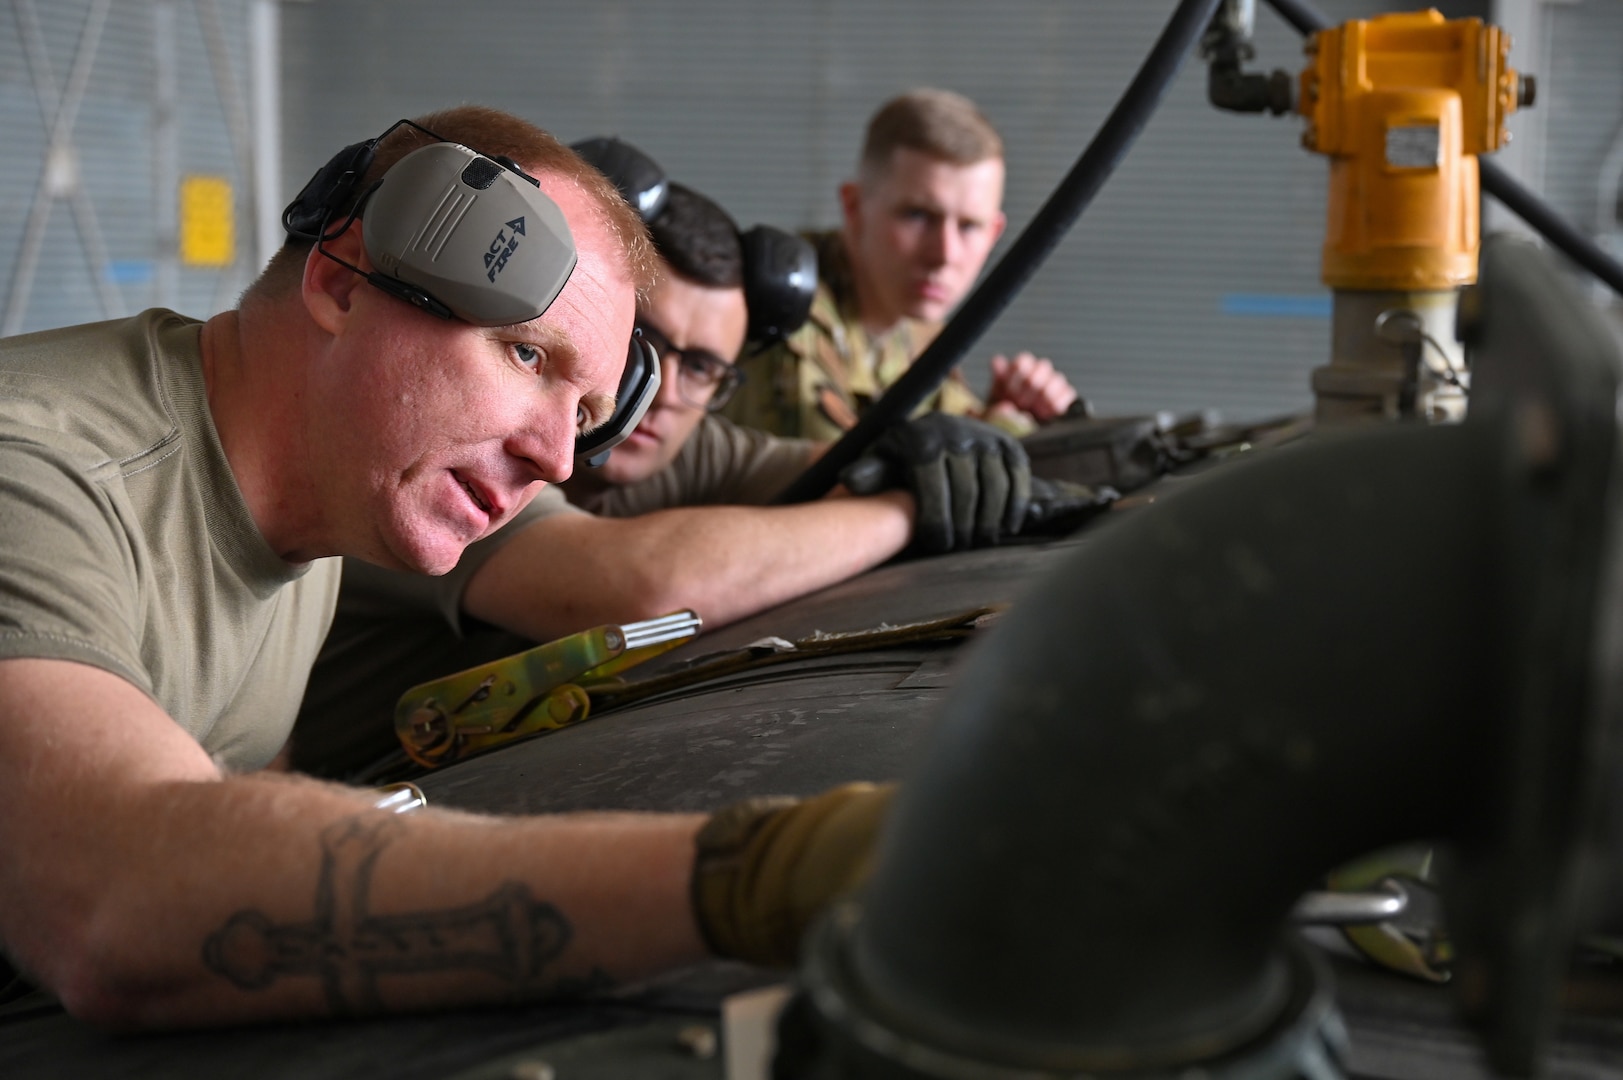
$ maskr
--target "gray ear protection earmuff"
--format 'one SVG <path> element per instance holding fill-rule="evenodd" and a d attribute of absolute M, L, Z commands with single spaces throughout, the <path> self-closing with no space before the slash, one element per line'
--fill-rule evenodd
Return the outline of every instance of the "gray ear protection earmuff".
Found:
<path fill-rule="evenodd" d="M 805 323 L 813 301 L 817 282 L 817 261 L 814 247 L 802 237 L 767 225 L 758 225 L 739 235 L 743 258 L 743 285 L 749 314 L 747 340 L 763 349 L 781 340 Z M 597 137 L 576 142 L 570 147 L 611 180 L 647 223 L 655 220 L 664 207 L 669 187 L 665 171 L 644 152 L 616 137 Z"/>
<path fill-rule="evenodd" d="M 315 241 L 321 254 L 350 267 L 379 289 L 443 318 L 458 318 L 477 325 L 496 326 L 528 321 L 543 314 L 563 288 L 576 263 L 575 245 L 561 210 L 515 162 L 485 156 L 403 119 L 376 138 L 347 147 L 318 171 L 283 212 L 283 224 L 292 236 Z M 364 192 L 355 192 L 383 139 L 406 124 L 439 141 L 406 154 Z M 347 229 L 356 217 L 362 218 L 363 244 L 376 269 L 367 273 L 326 251 L 322 243 Z M 340 213 L 347 215 L 337 227 L 331 224 Z"/>
<path fill-rule="evenodd" d="M 401 120 L 376 138 L 347 146 L 324 165 L 284 210 L 283 225 L 291 236 L 316 242 L 318 253 L 350 268 L 380 290 L 444 319 L 457 318 L 484 327 L 526 322 L 543 314 L 563 289 L 578 260 L 575 245 L 562 211 L 516 163 L 501 155 L 487 156 L 441 137 L 408 120 Z M 576 441 L 576 455 L 598 465 L 634 429 L 658 393 L 661 366 L 651 347 L 634 336 L 610 420 Z M 356 189 L 374 160 L 378 144 L 404 124 L 438 141 L 407 154 L 363 192 Z M 358 216 L 362 220 L 362 243 L 375 269 L 368 273 L 325 250 L 323 243 L 346 230 Z"/>
<path fill-rule="evenodd" d="M 533 183 L 506 167 L 463 146 L 444 141 L 415 150 L 390 169 L 371 196 L 362 221 L 364 248 L 379 271 L 436 297 L 456 316 L 478 325 L 497 326 L 529 321 L 543 314 L 561 291 L 578 261 L 573 240 L 562 210 Z"/>

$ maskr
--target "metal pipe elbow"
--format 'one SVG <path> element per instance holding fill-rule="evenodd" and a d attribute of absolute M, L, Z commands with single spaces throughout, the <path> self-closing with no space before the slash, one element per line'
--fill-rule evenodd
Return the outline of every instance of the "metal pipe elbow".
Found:
<path fill-rule="evenodd" d="M 1456 832 L 1486 748 L 1461 735 L 1486 714 L 1491 687 L 1435 678 L 1434 657 L 1482 657 L 1494 617 L 1483 492 L 1491 467 L 1472 430 L 1401 427 L 1289 449 L 1188 484 L 1144 513 L 1111 524 L 1021 605 L 964 669 L 919 770 L 904 787 L 851 944 L 850 969 L 903 1028 L 928 1031 L 971 1057 L 1057 1069 L 1145 1068 L 1206 1059 L 1248 1041 L 1273 1022 L 1295 990 L 1279 927 L 1295 899 L 1335 862 L 1394 841 Z"/>
<path fill-rule="evenodd" d="M 965 664 L 915 772 L 904 781 L 867 889 L 812 941 L 801 1004 L 843 1050 L 807 1060 L 860 1062 L 850 1076 L 1004 1077 L 1084 1072 L 1149 1075 L 1259 1054 L 1238 1076 L 1329 1076 L 1336 1021 L 1324 1011 L 1310 962 L 1287 943 L 1284 918 L 1297 896 L 1338 863 L 1391 843 L 1426 839 L 1450 853 L 1444 893 L 1467 1015 L 1490 1033 L 1488 1052 L 1501 1070 L 1527 1071 L 1554 1018 L 1554 986 L 1578 910 L 1578 867 L 1599 830 L 1601 779 L 1623 759 L 1623 545 L 1618 545 L 1618 345 L 1529 244 L 1488 244 L 1480 290 L 1462 304 L 1462 336 L 1474 356 L 1471 413 L 1462 425 L 1395 424 L 1317 437 L 1179 481 L 1152 506 L 1107 522 L 1020 604 Z M 1279 1064 L 1278 1039 L 1289 1037 L 1309 1064 Z"/>

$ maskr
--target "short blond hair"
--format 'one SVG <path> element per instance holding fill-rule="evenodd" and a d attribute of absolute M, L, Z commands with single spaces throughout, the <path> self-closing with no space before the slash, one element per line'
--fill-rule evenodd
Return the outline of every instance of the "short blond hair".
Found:
<path fill-rule="evenodd" d="M 915 88 L 884 103 L 869 121 L 860 161 L 862 179 L 872 182 L 887 170 L 895 150 L 905 147 L 956 165 L 969 165 L 1003 157 L 1004 149 L 1000 135 L 972 100 L 956 92 L 938 88 Z"/>
<path fill-rule="evenodd" d="M 441 137 L 461 144 L 488 156 L 505 156 L 523 165 L 528 171 L 564 177 L 586 193 L 597 208 L 599 219 L 618 242 L 628 274 L 641 296 L 658 274 L 659 262 L 642 219 L 608 179 L 548 132 L 510 113 L 480 105 L 463 105 L 418 116 L 412 122 Z M 289 237 L 244 294 L 244 300 L 289 294 L 298 290 L 313 241 Z M 402 125 L 379 144 L 372 164 L 354 190 L 357 197 L 408 153 L 436 140 L 411 127 Z M 352 208 L 353 202 L 336 210 L 331 221 L 339 224 Z"/>

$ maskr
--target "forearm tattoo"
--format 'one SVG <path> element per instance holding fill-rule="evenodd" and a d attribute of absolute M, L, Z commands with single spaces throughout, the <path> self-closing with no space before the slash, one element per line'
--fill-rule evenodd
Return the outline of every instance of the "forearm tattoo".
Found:
<path fill-rule="evenodd" d="M 485 971 L 507 981 L 516 995 L 541 989 L 547 966 L 561 954 L 573 931 L 555 906 L 534 899 L 525 883 L 507 881 L 481 902 L 461 907 L 405 914 L 375 915 L 369 910 L 369 892 L 378 857 L 403 825 L 397 818 L 367 816 L 335 823 L 322 832 L 322 859 L 313 920 L 279 925 L 257 909 L 239 910 L 204 942 L 204 964 L 243 990 L 263 990 L 283 976 L 318 976 L 322 981 L 329 1006 L 336 1015 L 372 1013 L 382 1009 L 377 982 L 384 975 Z"/>

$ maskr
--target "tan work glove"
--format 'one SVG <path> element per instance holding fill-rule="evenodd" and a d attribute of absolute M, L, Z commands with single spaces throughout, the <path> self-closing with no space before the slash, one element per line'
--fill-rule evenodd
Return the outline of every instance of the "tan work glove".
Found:
<path fill-rule="evenodd" d="M 812 921 L 834 901 L 860 884 L 868 874 L 879 829 L 896 788 L 894 784 L 850 783 L 804 800 L 781 797 L 752 799 L 718 810 L 697 834 L 692 897 L 696 919 L 707 944 L 715 954 L 770 966 L 792 966 L 798 957 L 802 938 Z"/>

